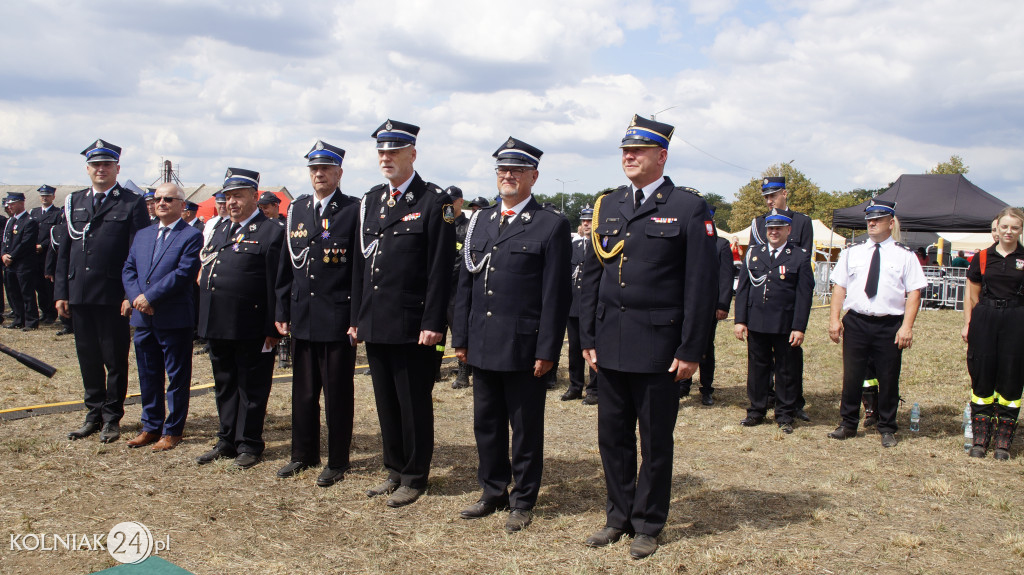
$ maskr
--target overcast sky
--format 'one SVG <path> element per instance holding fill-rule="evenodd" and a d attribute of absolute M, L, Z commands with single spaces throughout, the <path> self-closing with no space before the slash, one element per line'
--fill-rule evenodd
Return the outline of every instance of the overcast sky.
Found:
<path fill-rule="evenodd" d="M 739 188 L 771 164 L 790 161 L 826 191 L 883 187 L 903 173 L 920 173 L 957 153 L 965 159 L 973 182 L 1013 205 L 1024 205 L 1024 11 L 1018 1 L 769 0 L 765 2 L 618 0 L 519 2 L 368 0 L 328 2 L 173 0 L 25 1 L 5 4 L 0 37 L 0 182 L 8 184 L 88 184 L 80 151 L 100 137 L 123 148 L 121 178 L 145 185 L 158 178 L 161 159 L 171 159 L 186 183 L 220 183 L 228 166 L 260 170 L 264 186 L 285 185 L 297 195 L 311 190 L 303 156 L 319 138 L 346 149 L 342 190 L 356 196 L 381 181 L 371 134 L 387 117 L 421 125 L 416 168 L 428 182 L 461 186 L 468 196 L 495 194 L 492 154 L 511 134 L 543 150 L 537 193 L 590 192 L 624 183 L 617 146 L 634 112 L 676 125 L 667 172 L 675 182 L 732 199 Z"/>

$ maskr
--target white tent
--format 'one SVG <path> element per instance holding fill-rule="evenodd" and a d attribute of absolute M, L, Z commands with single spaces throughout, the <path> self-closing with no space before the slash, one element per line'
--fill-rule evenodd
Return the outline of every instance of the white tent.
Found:
<path fill-rule="evenodd" d="M 719 236 L 731 241 L 733 237 L 737 238 L 739 245 L 745 246 L 749 244 L 750 226 L 737 232 L 727 232 L 720 229 L 717 230 Z"/>
<path fill-rule="evenodd" d="M 820 220 L 812 220 L 813 240 L 816 248 L 821 248 L 836 247 L 841 248 L 845 246 L 847 239 L 840 235 L 835 233 Z"/>
<path fill-rule="evenodd" d="M 975 233 L 953 232 L 936 232 L 939 236 L 951 243 L 951 252 L 961 251 L 975 251 L 989 247 L 994 243 L 991 233 L 987 232 Z"/>

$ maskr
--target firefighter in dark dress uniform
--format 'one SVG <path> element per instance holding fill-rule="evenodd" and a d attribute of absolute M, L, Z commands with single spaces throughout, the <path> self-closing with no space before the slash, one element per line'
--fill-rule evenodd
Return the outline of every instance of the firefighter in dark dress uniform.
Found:
<path fill-rule="evenodd" d="M 345 150 L 319 140 L 306 156 L 314 194 L 303 196 L 290 203 L 286 229 L 286 252 L 281 256 L 277 286 L 278 298 L 276 324 L 280 335 L 293 335 L 292 418 L 292 450 L 290 462 L 276 473 L 281 477 L 289 477 L 320 463 L 320 394 L 323 389 L 327 427 L 328 461 L 315 483 L 326 488 L 341 480 L 350 466 L 349 455 L 352 437 L 354 410 L 354 370 L 356 348 L 347 331 L 355 324 L 351 304 L 353 270 L 356 261 L 359 200 L 341 193 L 340 186 Z"/>
<path fill-rule="evenodd" d="M 598 373 L 587 366 L 582 354 L 580 342 L 580 303 L 583 281 L 583 269 L 587 253 L 592 250 L 591 241 L 593 209 L 587 206 L 581 212 L 581 233 L 573 236 L 571 265 L 572 275 L 572 296 L 567 327 L 569 344 L 568 353 L 568 365 L 569 385 L 567 390 L 561 397 L 562 402 L 581 398 L 584 405 L 598 405 Z M 586 397 L 582 396 L 586 387 Z"/>
<path fill-rule="evenodd" d="M 998 242 L 975 255 L 967 271 L 969 291 L 964 303 L 964 327 L 961 335 L 968 345 L 967 364 L 972 383 L 971 400 L 973 445 L 969 452 L 970 457 L 984 458 L 994 434 L 995 439 L 994 458 L 1007 461 L 1019 416 L 1024 378 L 1024 359 L 1019 348 L 1024 338 L 1024 250 L 1020 243 L 1024 218 L 1024 212 L 1017 208 L 1007 207 L 1001 211 L 997 220 Z"/>
<path fill-rule="evenodd" d="M 792 433 L 798 393 L 802 379 L 802 364 L 796 357 L 802 355 L 802 345 L 810 311 L 814 282 L 809 255 L 801 248 L 786 241 L 791 224 L 790 218 L 781 214 L 773 214 L 766 217 L 768 244 L 749 248 L 744 258 L 737 292 L 734 333 L 741 341 L 748 339 L 748 366 L 747 389 L 750 405 L 742 425 L 750 427 L 763 423 L 767 409 L 768 385 L 774 374 L 776 394 L 775 421 L 783 433 Z"/>
<path fill-rule="evenodd" d="M 123 405 L 127 390 L 130 335 L 128 316 L 133 308 L 126 298 L 120 276 L 136 231 L 150 225 L 144 199 L 117 184 L 121 148 L 99 139 L 83 151 L 92 186 L 69 195 L 65 202 L 66 237 L 60 244 L 56 263 L 54 293 L 58 314 L 73 318 L 75 340 L 84 388 L 84 402 L 88 409 L 84 425 L 67 435 L 70 440 L 80 439 L 100 430 L 100 442 L 115 442 L 120 436 L 119 423 L 124 413 Z"/>
<path fill-rule="evenodd" d="M 353 305 L 358 311 L 358 326 L 349 333 L 366 343 L 366 351 L 372 379 L 383 445 L 383 462 L 389 476 L 382 483 L 366 491 L 368 497 L 388 495 L 387 506 L 400 507 L 416 501 L 426 490 L 433 450 L 433 416 L 432 393 L 435 371 L 435 348 L 445 333 L 454 253 L 454 210 L 449 196 L 437 185 L 424 181 L 415 171 L 417 126 L 389 119 L 373 133 L 377 146 L 379 165 L 387 183 L 373 187 L 361 200 L 360 250 L 365 265 L 357 264 Z"/>
<path fill-rule="evenodd" d="M 453 267 L 452 284 L 447 317 L 450 326 L 453 322 L 455 309 L 456 289 L 459 280 L 460 270 L 464 267 L 463 256 L 464 244 L 469 221 L 463 210 L 464 199 L 462 189 L 456 186 L 451 186 L 445 190 L 451 198 L 455 215 L 454 225 L 455 229 L 455 259 Z M 457 373 L 451 387 L 455 389 L 468 388 L 471 384 L 469 376 L 470 367 L 461 360 L 457 360 Z M 444 345 L 442 341 L 440 354 L 443 354 Z"/>
<path fill-rule="evenodd" d="M 539 175 L 540 149 L 511 137 L 494 153 L 501 202 L 474 214 L 466 240 L 464 266 L 460 273 L 452 340 L 457 357 L 473 367 L 474 387 L 474 431 L 479 459 L 478 480 L 483 492 L 479 501 L 460 512 L 464 519 L 480 518 L 500 508 L 512 507 L 504 528 L 510 533 L 520 531 L 531 523 L 542 477 L 544 414 L 547 387 L 541 377 L 554 367 L 565 331 L 570 295 L 570 229 L 565 216 L 542 207 L 531 194 Z M 511 429 L 511 454 L 509 450 L 509 425 Z"/>
<path fill-rule="evenodd" d="M 4 327 L 8 329 L 20 328 L 24 332 L 38 329 L 39 319 L 39 310 L 35 297 L 38 260 L 36 254 L 36 241 L 38 233 L 38 222 L 31 218 L 24 208 L 25 197 L 23 193 L 11 192 L 5 199 L 11 211 L 12 215 L 4 225 L 0 252 L 9 289 L 8 293 L 10 306 L 14 313 L 14 322 Z"/>
<path fill-rule="evenodd" d="M 228 219 L 220 223 L 201 254 L 199 335 L 208 340 L 220 423 L 216 446 L 196 459 L 201 466 L 222 458 L 233 458 L 237 467 L 247 469 L 258 463 L 265 446 L 262 435 L 275 358 L 271 351 L 281 338 L 274 323 L 277 302 L 275 288 L 285 229 L 266 217 L 257 207 L 259 172 L 229 167 L 226 173 L 222 191 L 227 197 Z"/>
<path fill-rule="evenodd" d="M 56 190 L 51 186 L 43 184 L 38 190 L 42 206 L 31 209 L 29 216 L 37 222 L 39 227 L 36 242 L 36 291 L 41 324 L 48 325 L 56 322 L 57 314 L 53 297 L 53 281 L 45 277 L 46 262 L 47 256 L 51 248 L 51 229 L 61 222 L 62 211 L 60 207 L 53 205 Z"/>
<path fill-rule="evenodd" d="M 878 382 L 878 429 L 883 447 L 893 447 L 898 444 L 896 417 L 899 399 L 899 379 L 903 350 L 912 346 L 913 326 L 919 307 L 922 289 L 928 284 L 917 258 L 909 248 L 895 242 L 891 237 L 894 224 L 895 203 L 873 198 L 865 210 L 869 239 L 843 250 L 831 275 L 834 284 L 830 310 L 829 336 L 835 344 L 842 340 L 844 372 L 840 413 L 842 421 L 838 428 L 829 434 L 830 438 L 843 440 L 857 436 L 864 383 L 869 357 L 873 365 Z M 842 310 L 848 312 L 840 319 Z"/>
<path fill-rule="evenodd" d="M 581 305 L 581 344 L 588 363 L 603 374 L 598 406 L 598 437 L 607 489 L 606 526 L 586 539 L 588 546 L 604 546 L 616 542 L 624 533 L 636 534 L 629 551 L 633 558 L 644 558 L 657 551 L 657 537 L 667 521 L 672 479 L 673 435 L 679 404 L 678 381 L 694 374 L 705 348 L 717 292 L 714 229 L 708 205 L 695 190 L 675 186 L 664 174 L 673 126 L 635 116 L 621 144 L 623 169 L 632 186 L 623 186 L 599 198 L 594 207 L 593 250 L 586 260 Z M 642 464 L 637 471 L 636 425 L 639 421 Z"/>

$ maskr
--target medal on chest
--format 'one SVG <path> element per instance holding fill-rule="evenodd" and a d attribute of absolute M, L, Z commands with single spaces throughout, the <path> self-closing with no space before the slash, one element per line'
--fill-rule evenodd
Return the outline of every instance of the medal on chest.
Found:
<path fill-rule="evenodd" d="M 330 237 L 329 227 L 330 223 L 329 219 L 323 218 L 321 224 L 322 229 L 323 227 L 323 231 L 321 234 L 321 239 L 329 239 Z"/>

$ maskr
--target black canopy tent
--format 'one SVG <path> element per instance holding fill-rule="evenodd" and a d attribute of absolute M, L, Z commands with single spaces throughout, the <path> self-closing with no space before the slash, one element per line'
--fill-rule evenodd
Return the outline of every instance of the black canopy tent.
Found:
<path fill-rule="evenodd" d="M 1007 204 L 972 183 L 960 174 L 933 174 L 911 175 L 904 174 L 886 191 L 875 198 L 896 202 L 896 213 L 903 231 L 932 231 L 989 232 L 994 218 Z M 855 229 L 865 229 L 864 210 L 870 200 L 855 206 L 833 211 L 833 227 L 845 227 Z"/>

